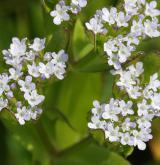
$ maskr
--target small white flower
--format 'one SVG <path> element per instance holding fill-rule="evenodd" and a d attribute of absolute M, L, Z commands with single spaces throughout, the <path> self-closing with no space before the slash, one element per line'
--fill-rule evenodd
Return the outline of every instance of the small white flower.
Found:
<path fill-rule="evenodd" d="M 21 80 L 18 81 L 18 83 L 21 87 L 20 90 L 26 93 L 26 92 L 30 92 L 34 90 L 35 90 L 36 86 L 35 87 L 35 83 L 32 82 L 32 77 L 30 76 L 26 76 L 25 81 Z"/>
<path fill-rule="evenodd" d="M 112 142 L 119 141 L 119 127 L 118 126 L 114 128 L 112 123 L 109 123 L 107 127 L 107 130 L 105 132 L 105 138 L 106 138 L 110 139 L 108 140 Z"/>
<path fill-rule="evenodd" d="M 158 7 L 157 6 L 157 2 L 155 1 L 151 1 L 150 3 L 146 3 L 146 7 L 145 14 L 148 16 L 155 17 L 160 15 L 160 10 L 154 8 Z"/>
<path fill-rule="evenodd" d="M 50 65 L 48 64 L 50 64 L 49 62 L 46 66 L 44 63 L 40 62 L 39 65 L 39 73 L 40 73 L 44 76 L 46 77 L 44 78 L 48 78 L 46 79 L 50 78 Z"/>
<path fill-rule="evenodd" d="M 87 5 L 87 0 L 72 0 L 72 3 L 75 5 L 79 6 L 83 8 L 84 7 Z"/>
<path fill-rule="evenodd" d="M 130 136 L 129 133 L 122 133 L 121 136 L 121 141 L 120 141 L 122 145 L 126 145 L 133 146 L 134 144 L 134 140 L 133 136 Z"/>
<path fill-rule="evenodd" d="M 113 7 L 110 9 L 110 12 L 107 8 L 103 8 L 102 10 L 103 16 L 102 14 L 102 19 L 110 25 L 113 25 L 115 23 L 115 19 L 117 14 L 117 9 Z"/>
<path fill-rule="evenodd" d="M 34 61 L 36 56 L 37 55 L 35 51 L 31 50 L 28 52 L 26 52 L 26 54 L 25 59 L 29 61 Z"/>
<path fill-rule="evenodd" d="M 88 127 L 91 129 L 105 129 L 106 123 L 105 121 L 100 121 L 99 117 L 95 116 L 92 116 L 91 120 L 92 121 L 88 123 Z"/>
<path fill-rule="evenodd" d="M 25 121 L 29 121 L 31 117 L 30 118 L 29 110 L 24 106 L 21 108 L 17 108 L 17 113 L 15 115 L 17 119 L 20 124 L 20 125 L 24 125 L 25 123 Z"/>
<path fill-rule="evenodd" d="M 136 34 L 129 33 L 125 38 L 124 36 L 124 41 L 128 42 L 127 43 L 127 46 L 129 47 L 133 46 L 131 47 L 135 47 L 132 45 L 138 45 L 139 44 L 139 40 Z"/>
<path fill-rule="evenodd" d="M 45 47 L 45 39 L 35 38 L 33 43 L 34 44 L 30 45 L 30 48 L 34 49 L 33 50 L 38 52 L 44 49 Z"/>
<path fill-rule="evenodd" d="M 136 99 L 142 95 L 141 91 L 141 87 L 137 86 L 131 86 L 126 89 L 129 95 L 132 99 Z"/>
<path fill-rule="evenodd" d="M 59 2 L 56 6 L 55 10 L 51 11 L 50 15 L 55 18 L 53 20 L 54 24 L 59 25 L 60 25 L 62 21 L 68 21 L 70 18 L 69 14 L 67 13 L 68 11 L 68 7 L 66 6 L 64 1 L 63 0 Z"/>
<path fill-rule="evenodd" d="M 146 145 L 141 139 L 141 135 L 138 131 L 134 131 L 133 133 L 134 137 L 134 146 L 138 146 L 138 149 L 141 150 L 145 150 L 146 149 Z"/>
<path fill-rule="evenodd" d="M 103 114 L 102 115 L 103 119 L 109 119 L 114 121 L 118 121 L 118 116 L 117 116 L 120 112 L 120 110 L 118 106 L 118 101 L 113 99 L 111 99 L 109 104 L 105 105 Z"/>
<path fill-rule="evenodd" d="M 63 63 L 63 65 L 66 61 L 67 63 L 68 57 L 68 56 L 65 52 L 64 50 L 60 50 L 56 55 L 56 53 L 52 53 L 52 63 L 56 64 L 59 63 Z"/>
<path fill-rule="evenodd" d="M 158 19 L 156 18 L 154 18 L 151 22 L 148 18 L 144 23 L 144 30 L 145 34 L 152 38 L 155 37 L 159 37 L 160 35 L 160 31 L 158 31 L 158 25 L 159 27 L 158 23 Z"/>
<path fill-rule="evenodd" d="M 33 63 L 32 65 L 27 65 L 28 71 L 28 73 L 32 76 L 36 78 L 40 76 L 39 70 L 39 66 L 35 66 L 37 65 Z"/>
<path fill-rule="evenodd" d="M 131 33 L 135 34 L 137 36 L 141 36 L 144 31 L 144 25 L 142 23 L 142 19 L 139 19 L 139 21 L 133 20 L 131 28 Z"/>
<path fill-rule="evenodd" d="M 136 0 L 124 0 L 125 2 L 124 6 L 125 10 L 126 11 L 128 15 L 136 15 L 138 13 L 138 9 L 139 9 L 137 6 L 136 2 L 138 1 Z"/>
<path fill-rule="evenodd" d="M 0 94 L 1 96 L 3 92 L 11 90 L 10 89 L 10 88 L 8 84 L 9 82 L 9 78 L 7 74 L 4 74 L 0 75 Z"/>
<path fill-rule="evenodd" d="M 149 85 L 148 85 L 144 88 L 143 93 L 143 95 L 145 99 L 150 99 L 153 95 L 154 94 L 153 90 L 151 90 Z"/>
<path fill-rule="evenodd" d="M 24 94 L 24 97 L 28 102 L 31 106 L 32 107 L 36 106 L 42 102 L 44 101 L 45 97 L 42 95 L 37 94 L 37 92 L 38 91 L 34 90 L 29 93 L 28 92 Z"/>
<path fill-rule="evenodd" d="M 134 113 L 135 112 L 131 109 L 133 104 L 131 101 L 128 101 L 126 104 L 122 99 L 119 103 L 120 108 L 122 115 L 123 116 L 127 116 L 128 114 L 133 115 Z"/>
<path fill-rule="evenodd" d="M 112 52 L 117 52 L 118 51 L 117 42 L 116 40 L 112 39 L 108 40 L 108 41 L 104 43 L 104 51 L 110 56 L 114 53 Z"/>
<path fill-rule="evenodd" d="M 100 21 L 95 18 L 92 18 L 89 22 L 88 24 L 88 22 L 85 24 L 88 30 L 94 31 L 93 32 L 94 34 L 98 34 L 99 33 L 103 34 L 107 33 L 107 29 L 105 29 L 103 25 Z"/>
<path fill-rule="evenodd" d="M 154 107 L 152 108 L 159 109 L 160 109 L 160 93 L 156 93 L 152 96 L 154 97 L 151 97 L 151 102 L 152 100 L 151 105 Z"/>
<path fill-rule="evenodd" d="M 148 88 L 153 90 L 155 93 L 159 87 L 160 89 L 160 81 L 158 79 L 158 73 L 156 73 L 151 76 L 150 77 L 150 81 L 148 87 Z"/>
<path fill-rule="evenodd" d="M 26 52 L 26 38 L 25 38 L 20 41 L 18 38 L 14 37 L 13 39 L 12 37 L 12 42 L 10 46 L 9 52 L 14 56 L 24 56 Z"/>
<path fill-rule="evenodd" d="M 21 68 L 19 68 L 20 70 L 12 68 L 10 68 L 9 71 L 10 75 L 9 78 L 14 80 L 18 80 L 23 74 L 23 72 L 21 72 Z"/>
<path fill-rule="evenodd" d="M 130 48 L 122 44 L 121 45 L 119 48 L 118 54 L 120 63 L 122 63 L 126 62 L 127 58 L 131 55 L 131 51 Z"/>
<path fill-rule="evenodd" d="M 8 104 L 8 100 L 6 99 L 0 98 L 0 110 L 1 112 L 3 108 L 4 110 L 5 106 L 6 108 Z"/>
<path fill-rule="evenodd" d="M 118 13 L 117 14 L 117 15 L 115 19 L 118 27 L 127 27 L 128 25 L 128 23 L 127 23 L 130 18 L 129 14 L 127 17 L 124 12 L 120 12 Z"/>
<path fill-rule="evenodd" d="M 142 102 L 137 104 L 138 110 L 138 115 L 140 116 L 144 115 L 148 115 L 150 107 L 147 103 L 148 102 L 144 99 Z"/>
<path fill-rule="evenodd" d="M 151 121 L 153 117 L 151 117 L 148 115 L 140 117 L 137 121 L 138 127 L 141 129 L 147 128 L 147 129 L 151 127 Z"/>
<path fill-rule="evenodd" d="M 125 120 L 121 125 L 121 127 L 123 132 L 127 131 L 131 131 L 129 130 L 136 128 L 136 124 L 137 125 L 135 122 L 131 122 L 131 119 L 130 118 L 126 118 Z"/>
<path fill-rule="evenodd" d="M 137 62 L 135 66 L 134 65 L 130 65 L 128 68 L 128 69 L 132 75 L 132 77 L 139 77 L 144 71 L 143 67 L 143 63 L 141 62 Z"/>

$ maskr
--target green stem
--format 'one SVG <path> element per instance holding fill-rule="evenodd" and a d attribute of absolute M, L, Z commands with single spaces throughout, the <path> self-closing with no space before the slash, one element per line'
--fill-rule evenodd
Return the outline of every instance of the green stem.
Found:
<path fill-rule="evenodd" d="M 49 139 L 49 138 L 42 124 L 39 122 L 36 126 L 38 132 L 41 138 L 41 139 L 45 146 L 48 152 L 51 156 L 53 156 L 56 155 L 54 156 L 58 155 L 59 152 L 57 150 L 53 145 Z"/>
<path fill-rule="evenodd" d="M 97 41 L 96 35 L 95 33 L 94 36 L 94 49 L 96 52 L 97 42 L 96 39 Z"/>

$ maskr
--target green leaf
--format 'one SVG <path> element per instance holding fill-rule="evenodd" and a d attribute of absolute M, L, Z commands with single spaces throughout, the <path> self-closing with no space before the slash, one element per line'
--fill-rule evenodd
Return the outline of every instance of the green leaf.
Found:
<path fill-rule="evenodd" d="M 88 140 L 81 144 L 79 144 L 74 147 L 74 146 L 69 150 L 66 151 L 60 158 L 55 161 L 55 164 L 60 165 L 72 165 L 70 164 L 79 165 L 91 165 L 89 164 L 96 165 L 129 165 L 129 162 L 128 162 L 122 158 L 122 157 L 115 153 L 110 151 L 104 147 L 103 146 L 99 146 L 90 141 L 92 140 L 90 139 L 88 139 Z"/>
<path fill-rule="evenodd" d="M 90 52 L 93 48 L 93 46 L 89 41 L 85 33 L 85 31 L 84 27 L 81 22 L 80 19 L 76 19 L 78 20 L 76 21 L 74 30 L 73 35 L 73 47 L 72 45 L 74 57 L 76 61 L 80 59 Z"/>
<path fill-rule="evenodd" d="M 14 118 L 8 111 L 3 110 L 1 114 L 1 119 L 3 122 L 8 131 L 8 140 L 14 142 L 19 147 L 15 146 L 13 146 L 11 147 L 16 147 L 17 151 L 16 152 L 18 153 L 12 153 L 15 154 L 20 154 L 19 151 L 19 150 L 23 151 L 22 150 L 26 153 L 27 151 L 30 155 L 31 153 L 32 159 L 33 161 L 37 161 L 45 164 L 46 160 L 50 160 L 49 156 L 49 151 L 43 138 L 41 130 L 38 129 L 38 124 L 30 123 L 32 124 L 27 124 L 23 126 L 19 125 L 19 123 L 14 121 L 16 120 Z M 41 157 L 41 159 L 38 158 Z M 9 144 L 11 145 L 13 144 Z M 15 161 L 17 161 L 16 159 Z M 12 151 L 12 148 L 11 149 Z"/>
<path fill-rule="evenodd" d="M 49 130 L 48 132 L 57 131 L 53 134 L 52 135 L 53 139 L 55 139 L 59 149 L 62 149 L 67 147 L 88 134 L 87 121 L 88 123 L 88 113 L 92 107 L 92 103 L 94 99 L 100 99 L 100 97 L 102 90 L 101 78 L 101 74 L 91 74 L 75 73 L 71 73 L 67 75 L 67 76 L 63 81 L 54 83 L 52 87 L 53 88 L 49 87 L 46 93 L 46 100 L 45 104 L 46 106 L 46 110 L 51 112 L 53 115 L 55 112 L 55 108 L 59 110 L 66 118 L 72 126 L 71 128 L 68 123 L 63 120 L 57 122 L 55 128 Z M 55 138 L 56 136 L 60 138 Z"/>
<path fill-rule="evenodd" d="M 76 65 L 74 69 L 79 72 L 104 72 L 110 70 L 109 68 L 110 68 L 107 63 L 107 58 L 101 53 L 96 52 L 92 51 L 90 53 L 79 61 L 78 62 Z"/>
<path fill-rule="evenodd" d="M 144 58 L 143 63 L 144 61 L 144 72 L 145 80 L 148 82 L 151 75 L 157 72 L 158 72 L 158 73 L 160 77 L 160 56 L 158 54 L 152 53 L 147 54 Z"/>

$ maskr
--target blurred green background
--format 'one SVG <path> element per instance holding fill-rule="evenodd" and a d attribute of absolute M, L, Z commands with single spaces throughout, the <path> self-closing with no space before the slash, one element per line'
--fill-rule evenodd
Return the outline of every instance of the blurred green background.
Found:
<path fill-rule="evenodd" d="M 146 151 L 139 151 L 135 149 L 132 155 L 128 157 L 128 162 L 125 157 L 131 154 L 132 148 L 123 147 L 116 144 L 114 146 L 104 142 L 103 136 L 101 132 L 89 132 L 87 125 L 89 118 L 89 112 L 92 106 L 93 100 L 97 99 L 101 101 L 106 101 L 114 95 L 117 96 L 116 89 L 114 89 L 114 79 L 110 74 L 106 59 L 103 52 L 103 48 L 102 44 L 106 38 L 101 36 L 97 38 L 97 51 L 93 51 L 93 37 L 85 28 L 84 23 L 92 17 L 96 10 L 105 6 L 115 6 L 120 4 L 121 2 L 117 0 L 89 0 L 88 5 L 80 15 L 72 17 L 72 23 L 64 23 L 60 26 L 55 26 L 52 22 L 49 12 L 58 1 L 56 0 L 0 0 L 0 51 L 8 48 L 12 38 L 16 36 L 20 38 L 28 37 L 31 41 L 36 37 L 47 38 L 47 44 L 46 51 L 57 51 L 61 49 L 65 49 L 69 55 L 69 62 L 66 76 L 63 81 L 49 81 L 44 84 L 45 88 L 44 92 L 46 97 L 45 103 L 43 105 L 44 112 L 38 121 L 27 123 L 24 127 L 15 122 L 11 115 L 4 111 L 0 113 L 0 164 L 5 165 L 51 165 L 49 164 L 58 165 L 127 165 L 131 164 L 136 165 L 158 165 L 160 158 L 160 123 L 157 119 L 153 125 L 153 132 L 155 137 L 149 145 Z M 145 79 L 148 80 L 149 75 L 157 71 L 160 73 L 160 39 L 145 40 L 137 49 L 147 55 L 139 58 L 144 61 L 145 67 Z M 0 61 L 0 71 L 2 72 L 7 69 L 4 63 L 1 52 Z"/>

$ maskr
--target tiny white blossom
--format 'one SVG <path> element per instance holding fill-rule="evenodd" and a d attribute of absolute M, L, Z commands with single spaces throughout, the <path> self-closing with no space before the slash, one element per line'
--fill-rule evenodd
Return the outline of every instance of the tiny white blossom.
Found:
<path fill-rule="evenodd" d="M 150 81 L 148 87 L 148 88 L 153 90 L 155 93 L 159 87 L 160 89 L 160 81 L 158 79 L 158 73 L 156 73 L 151 76 L 150 77 Z"/>
<path fill-rule="evenodd" d="M 36 78 L 40 76 L 39 70 L 39 66 L 35 66 L 37 65 L 33 63 L 32 65 L 27 65 L 28 71 L 28 73 L 32 76 Z"/>
<path fill-rule="evenodd" d="M 2 109 L 6 108 L 8 104 L 8 100 L 6 99 L 0 98 L 0 111 L 2 111 Z"/>
<path fill-rule="evenodd" d="M 146 144 L 143 142 L 143 135 L 144 137 L 143 132 L 139 132 L 136 130 L 133 131 L 134 141 L 134 146 L 138 146 L 138 149 L 143 150 L 147 149 L 146 148 Z"/>
<path fill-rule="evenodd" d="M 17 113 L 15 115 L 17 119 L 20 124 L 20 125 L 24 125 L 26 123 L 24 122 L 30 120 L 30 116 L 28 112 L 27 113 L 28 109 L 24 106 L 21 108 L 17 108 Z"/>
<path fill-rule="evenodd" d="M 43 50 L 45 47 L 45 39 L 35 38 L 33 43 L 31 46 L 30 44 L 30 48 L 34 49 L 33 50 L 38 52 L 39 51 Z"/>
<path fill-rule="evenodd" d="M 56 6 L 55 10 L 51 11 L 50 15 L 55 18 L 53 20 L 54 24 L 59 25 L 60 25 L 62 21 L 68 21 L 70 18 L 69 14 L 67 13 L 68 11 L 68 7 L 66 6 L 64 1 L 63 0 L 59 2 Z"/>
<path fill-rule="evenodd" d="M 12 37 L 12 42 L 10 46 L 9 52 L 14 56 L 24 56 L 26 52 L 26 38 L 25 38 L 20 41 L 18 38 L 14 37 L 13 39 Z"/>
<path fill-rule="evenodd" d="M 35 87 L 35 83 L 32 82 L 32 77 L 30 76 L 26 76 L 25 81 L 21 80 L 18 81 L 18 83 L 21 87 L 20 90 L 26 93 L 26 92 L 30 92 L 34 90 L 35 90 L 36 86 Z"/>
<path fill-rule="evenodd" d="M 121 141 L 120 141 L 122 145 L 126 145 L 133 146 L 134 144 L 134 139 L 132 135 L 131 137 L 129 133 L 122 133 L 121 136 Z"/>
<path fill-rule="evenodd" d="M 50 78 L 50 67 L 49 62 L 46 66 L 44 63 L 40 62 L 39 65 L 39 73 L 40 73 L 44 76 L 46 77 L 44 78 Z"/>
<path fill-rule="evenodd" d="M 114 128 L 113 125 L 114 124 L 109 123 L 107 127 L 107 130 L 105 132 L 105 138 L 106 138 L 110 139 L 108 140 L 112 142 L 119 141 L 119 127 L 118 126 Z"/>
<path fill-rule="evenodd" d="M 83 8 L 84 7 L 87 5 L 87 0 L 72 0 L 72 3 L 75 5 L 79 6 Z"/>
<path fill-rule="evenodd" d="M 88 22 L 85 24 L 88 30 L 94 31 L 92 32 L 95 34 L 102 33 L 103 34 L 107 33 L 107 29 L 105 29 L 103 25 L 100 21 L 95 18 L 92 18 L 89 22 L 88 24 Z"/>
<path fill-rule="evenodd" d="M 24 95 L 24 97 L 28 102 L 31 106 L 32 107 L 36 106 L 42 102 L 44 101 L 45 97 L 42 95 L 37 94 L 37 91 L 35 90 L 31 91 L 30 93 L 26 92 Z"/>
<path fill-rule="evenodd" d="M 9 82 L 9 78 L 7 74 L 4 74 L 0 75 L 0 94 L 1 96 L 3 92 L 8 91 L 9 91 L 10 88 L 8 84 Z"/>
<path fill-rule="evenodd" d="M 126 104 L 122 99 L 119 103 L 120 108 L 122 115 L 123 116 L 127 116 L 128 114 L 133 115 L 134 113 L 135 112 L 131 109 L 133 104 L 131 101 L 128 101 Z"/>
<path fill-rule="evenodd" d="M 102 14 L 103 12 L 102 18 L 104 21 L 109 23 L 109 25 L 111 25 L 115 23 L 115 19 L 117 14 L 117 9 L 113 7 L 110 9 L 110 12 L 107 8 L 103 8 L 102 10 Z"/>
<path fill-rule="evenodd" d="M 154 8 L 158 7 L 157 6 L 157 2 L 155 1 L 151 1 L 150 3 L 146 3 L 146 7 L 145 14 L 148 16 L 155 17 L 160 15 L 160 10 Z"/>
<path fill-rule="evenodd" d="M 158 29 L 158 25 L 159 27 L 158 23 L 158 19 L 156 18 L 154 18 L 151 22 L 148 18 L 144 23 L 144 30 L 145 34 L 152 38 L 155 37 L 159 37 L 160 35 L 160 31 Z"/>
<path fill-rule="evenodd" d="M 113 99 L 111 99 L 109 104 L 105 105 L 103 114 L 102 115 L 103 119 L 109 119 L 114 121 L 118 121 L 118 116 L 117 116 L 120 112 L 120 110 L 118 106 L 118 101 Z"/>
<path fill-rule="evenodd" d="M 140 116 L 144 115 L 148 115 L 150 107 L 147 103 L 148 102 L 144 99 L 142 102 L 137 104 L 138 108 L 138 115 Z"/>
<path fill-rule="evenodd" d="M 151 99 L 152 103 L 151 101 L 151 105 L 154 107 L 152 108 L 159 109 L 160 109 L 160 93 L 155 93 Z"/>
<path fill-rule="evenodd" d="M 14 80 L 18 80 L 23 74 L 23 72 L 20 72 L 22 71 L 17 69 L 11 68 L 9 70 L 10 75 L 9 78 Z"/>
<path fill-rule="evenodd" d="M 117 14 L 117 15 L 115 19 L 117 23 L 117 26 L 120 27 L 127 27 L 128 25 L 127 21 L 131 18 L 130 17 L 129 14 L 127 17 L 124 12 L 120 12 L 118 13 Z"/>

